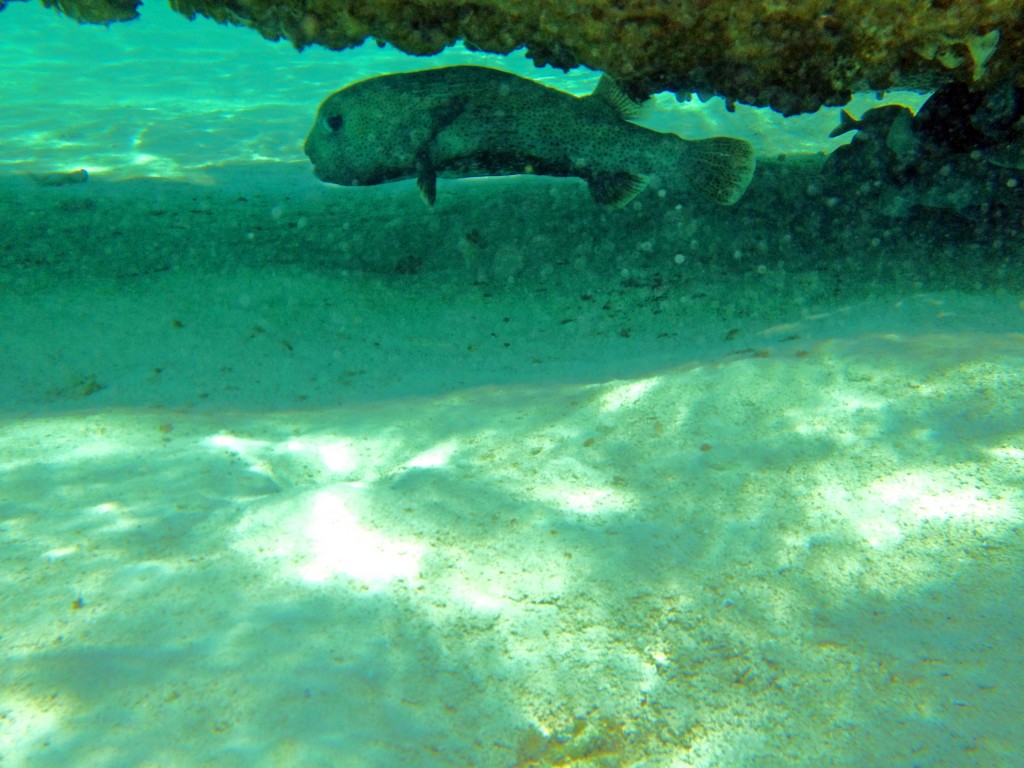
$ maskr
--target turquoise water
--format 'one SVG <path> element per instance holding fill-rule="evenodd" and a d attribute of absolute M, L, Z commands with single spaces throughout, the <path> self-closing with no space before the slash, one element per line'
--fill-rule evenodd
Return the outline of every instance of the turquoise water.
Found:
<path fill-rule="evenodd" d="M 853 137 L 829 138 L 838 109 L 786 120 L 769 111 L 659 95 L 644 124 L 692 138 L 724 134 L 752 142 L 760 167 L 742 201 L 723 208 L 655 184 L 620 211 L 595 207 L 579 180 L 528 177 L 439 181 L 435 207 L 424 206 L 412 181 L 354 189 L 319 183 L 301 149 L 322 98 L 343 85 L 385 72 L 470 63 L 499 67 L 581 95 L 594 89 L 597 73 L 538 70 L 524 56 L 496 57 L 456 49 L 426 60 L 372 45 L 348 52 L 304 50 L 146 4 L 137 23 L 85 27 L 32 4 L 11 3 L 0 15 L 0 466 L 0 766 L 354 766 L 760 768 L 766 766 L 1021 766 L 1024 541 L 1024 286 L 1016 169 L 979 170 L 959 157 L 927 186 L 874 183 L 884 142 L 866 142 L 852 175 L 831 178 L 824 157 Z M 923 94 L 860 94 L 848 109 L 856 115 L 885 102 L 921 106 Z M 82 168 L 89 181 L 52 187 L 38 177 Z"/>
<path fill-rule="evenodd" d="M 311 47 L 299 54 L 286 42 L 270 43 L 251 30 L 222 26 L 201 17 L 191 22 L 160 4 L 144 5 L 139 21 L 105 27 L 81 25 L 30 3 L 11 3 L 2 16 L 5 34 L 0 46 L 7 71 L 0 127 L 8 138 L 0 150 L 0 165 L 15 169 L 61 169 L 72 166 L 110 174 L 166 176 L 239 161 L 304 162 L 300 147 L 321 99 L 346 84 L 384 72 L 472 63 L 503 68 L 581 95 L 593 89 L 599 76 L 582 69 L 567 73 L 549 67 L 539 70 L 521 53 L 506 57 L 453 49 L 431 58 L 411 57 L 393 49 L 370 44 L 340 54 Z M 725 131 L 754 140 L 762 152 L 828 149 L 850 139 L 828 140 L 826 135 L 838 122 L 838 109 L 786 122 L 769 110 L 741 109 L 731 116 L 720 101 L 682 105 L 666 95 L 651 125 L 664 130 L 673 129 L 692 137 Z M 878 104 L 874 96 L 863 96 L 852 109 L 856 112 Z M 903 94 L 898 99 L 916 106 L 923 98 L 917 94 Z"/>

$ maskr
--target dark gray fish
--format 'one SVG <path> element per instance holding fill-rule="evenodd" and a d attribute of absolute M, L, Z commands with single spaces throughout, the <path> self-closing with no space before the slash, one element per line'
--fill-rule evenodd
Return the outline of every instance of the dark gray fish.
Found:
<path fill-rule="evenodd" d="M 853 151 L 873 155 L 875 160 L 881 160 L 886 169 L 886 173 L 898 179 L 917 161 L 921 152 L 920 140 L 914 130 L 914 112 L 902 105 L 888 105 L 867 110 L 858 121 L 845 109 L 841 111 L 840 124 L 828 135 L 834 138 L 852 131 L 857 131 L 852 141 Z M 840 148 L 831 156 L 839 158 L 852 150 Z"/>
<path fill-rule="evenodd" d="M 673 134 L 661 133 L 627 122 L 640 108 L 605 75 L 592 95 L 578 97 L 502 71 L 480 66 L 460 66 L 381 76 L 357 82 L 329 96 L 321 106 L 304 147 L 320 180 L 346 186 L 374 185 L 414 177 L 428 205 L 436 199 L 436 179 L 523 174 L 578 177 L 585 181 L 596 203 L 622 207 L 644 188 L 650 175 L 658 175 L 670 189 L 681 187 L 724 205 L 735 203 L 747 188 L 755 168 L 754 151 L 747 141 L 726 137 L 687 141 Z"/>
<path fill-rule="evenodd" d="M 891 105 L 870 109 L 857 121 L 844 109 L 840 124 L 830 135 L 837 136 L 852 131 L 858 131 L 851 142 L 834 150 L 822 167 L 823 185 L 828 194 L 851 201 L 861 208 L 869 203 L 888 216 L 905 217 L 920 209 L 952 211 L 965 218 L 980 221 L 1018 217 L 1024 203 L 1017 171 L 1024 168 L 1024 137 L 1005 116 L 1006 107 L 993 118 L 969 110 L 997 102 L 982 95 L 970 102 L 958 87 L 937 91 L 916 115 L 905 106 Z M 985 135 L 974 125 L 982 125 L 989 132 Z"/>
<path fill-rule="evenodd" d="M 834 138 L 856 130 L 859 134 L 854 138 L 862 140 L 866 138 L 876 139 L 880 137 L 884 140 L 888 135 L 893 124 L 898 122 L 913 121 L 914 113 L 907 107 L 900 105 L 889 105 L 870 109 L 865 112 L 859 120 L 855 118 L 845 109 L 841 110 L 840 124 L 828 136 Z"/>

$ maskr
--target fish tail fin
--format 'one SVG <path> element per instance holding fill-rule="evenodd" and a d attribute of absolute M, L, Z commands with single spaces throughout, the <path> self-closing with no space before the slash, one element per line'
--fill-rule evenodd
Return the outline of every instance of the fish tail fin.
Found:
<path fill-rule="evenodd" d="M 753 147 L 745 140 L 728 137 L 716 137 L 700 140 L 685 140 L 685 152 L 682 173 L 691 186 L 712 201 L 729 206 L 739 200 L 747 188 L 754 174 L 756 163 Z"/>

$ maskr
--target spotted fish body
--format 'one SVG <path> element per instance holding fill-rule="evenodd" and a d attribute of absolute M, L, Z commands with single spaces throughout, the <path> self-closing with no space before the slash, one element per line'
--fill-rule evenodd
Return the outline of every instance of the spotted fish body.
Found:
<path fill-rule="evenodd" d="M 346 186 L 362 186 L 415 178 L 425 200 L 432 205 L 436 197 L 436 179 L 525 174 L 582 178 L 597 203 L 622 207 L 643 189 L 649 175 L 659 175 L 671 189 L 681 186 L 725 205 L 737 201 L 752 178 L 755 162 L 751 146 L 743 140 L 724 137 L 689 141 L 630 123 L 638 108 L 605 76 L 594 93 L 581 98 L 503 71 L 477 66 L 458 66 L 368 78 L 336 92 L 323 101 L 304 148 L 320 180 Z"/>

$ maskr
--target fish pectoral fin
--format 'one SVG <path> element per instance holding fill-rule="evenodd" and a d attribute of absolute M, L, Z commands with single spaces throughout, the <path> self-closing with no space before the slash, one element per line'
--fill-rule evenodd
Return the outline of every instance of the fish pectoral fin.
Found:
<path fill-rule="evenodd" d="M 436 146 L 439 137 L 464 113 L 469 97 L 464 95 L 446 95 L 445 99 L 429 108 L 431 132 L 429 139 L 422 145 L 416 158 L 416 169 L 417 183 L 421 196 L 428 206 L 433 206 L 436 199 L 436 170 L 430 155 L 430 148 Z"/>
<path fill-rule="evenodd" d="M 587 179 L 589 190 L 592 197 L 597 204 L 620 208 L 625 206 L 637 196 L 647 185 L 647 178 L 628 172 L 596 173 Z"/>
<path fill-rule="evenodd" d="M 416 174 L 417 184 L 422 198 L 428 206 L 433 206 L 436 199 L 436 186 L 437 178 L 435 169 L 429 159 L 424 157 L 419 157 L 416 162 Z"/>

